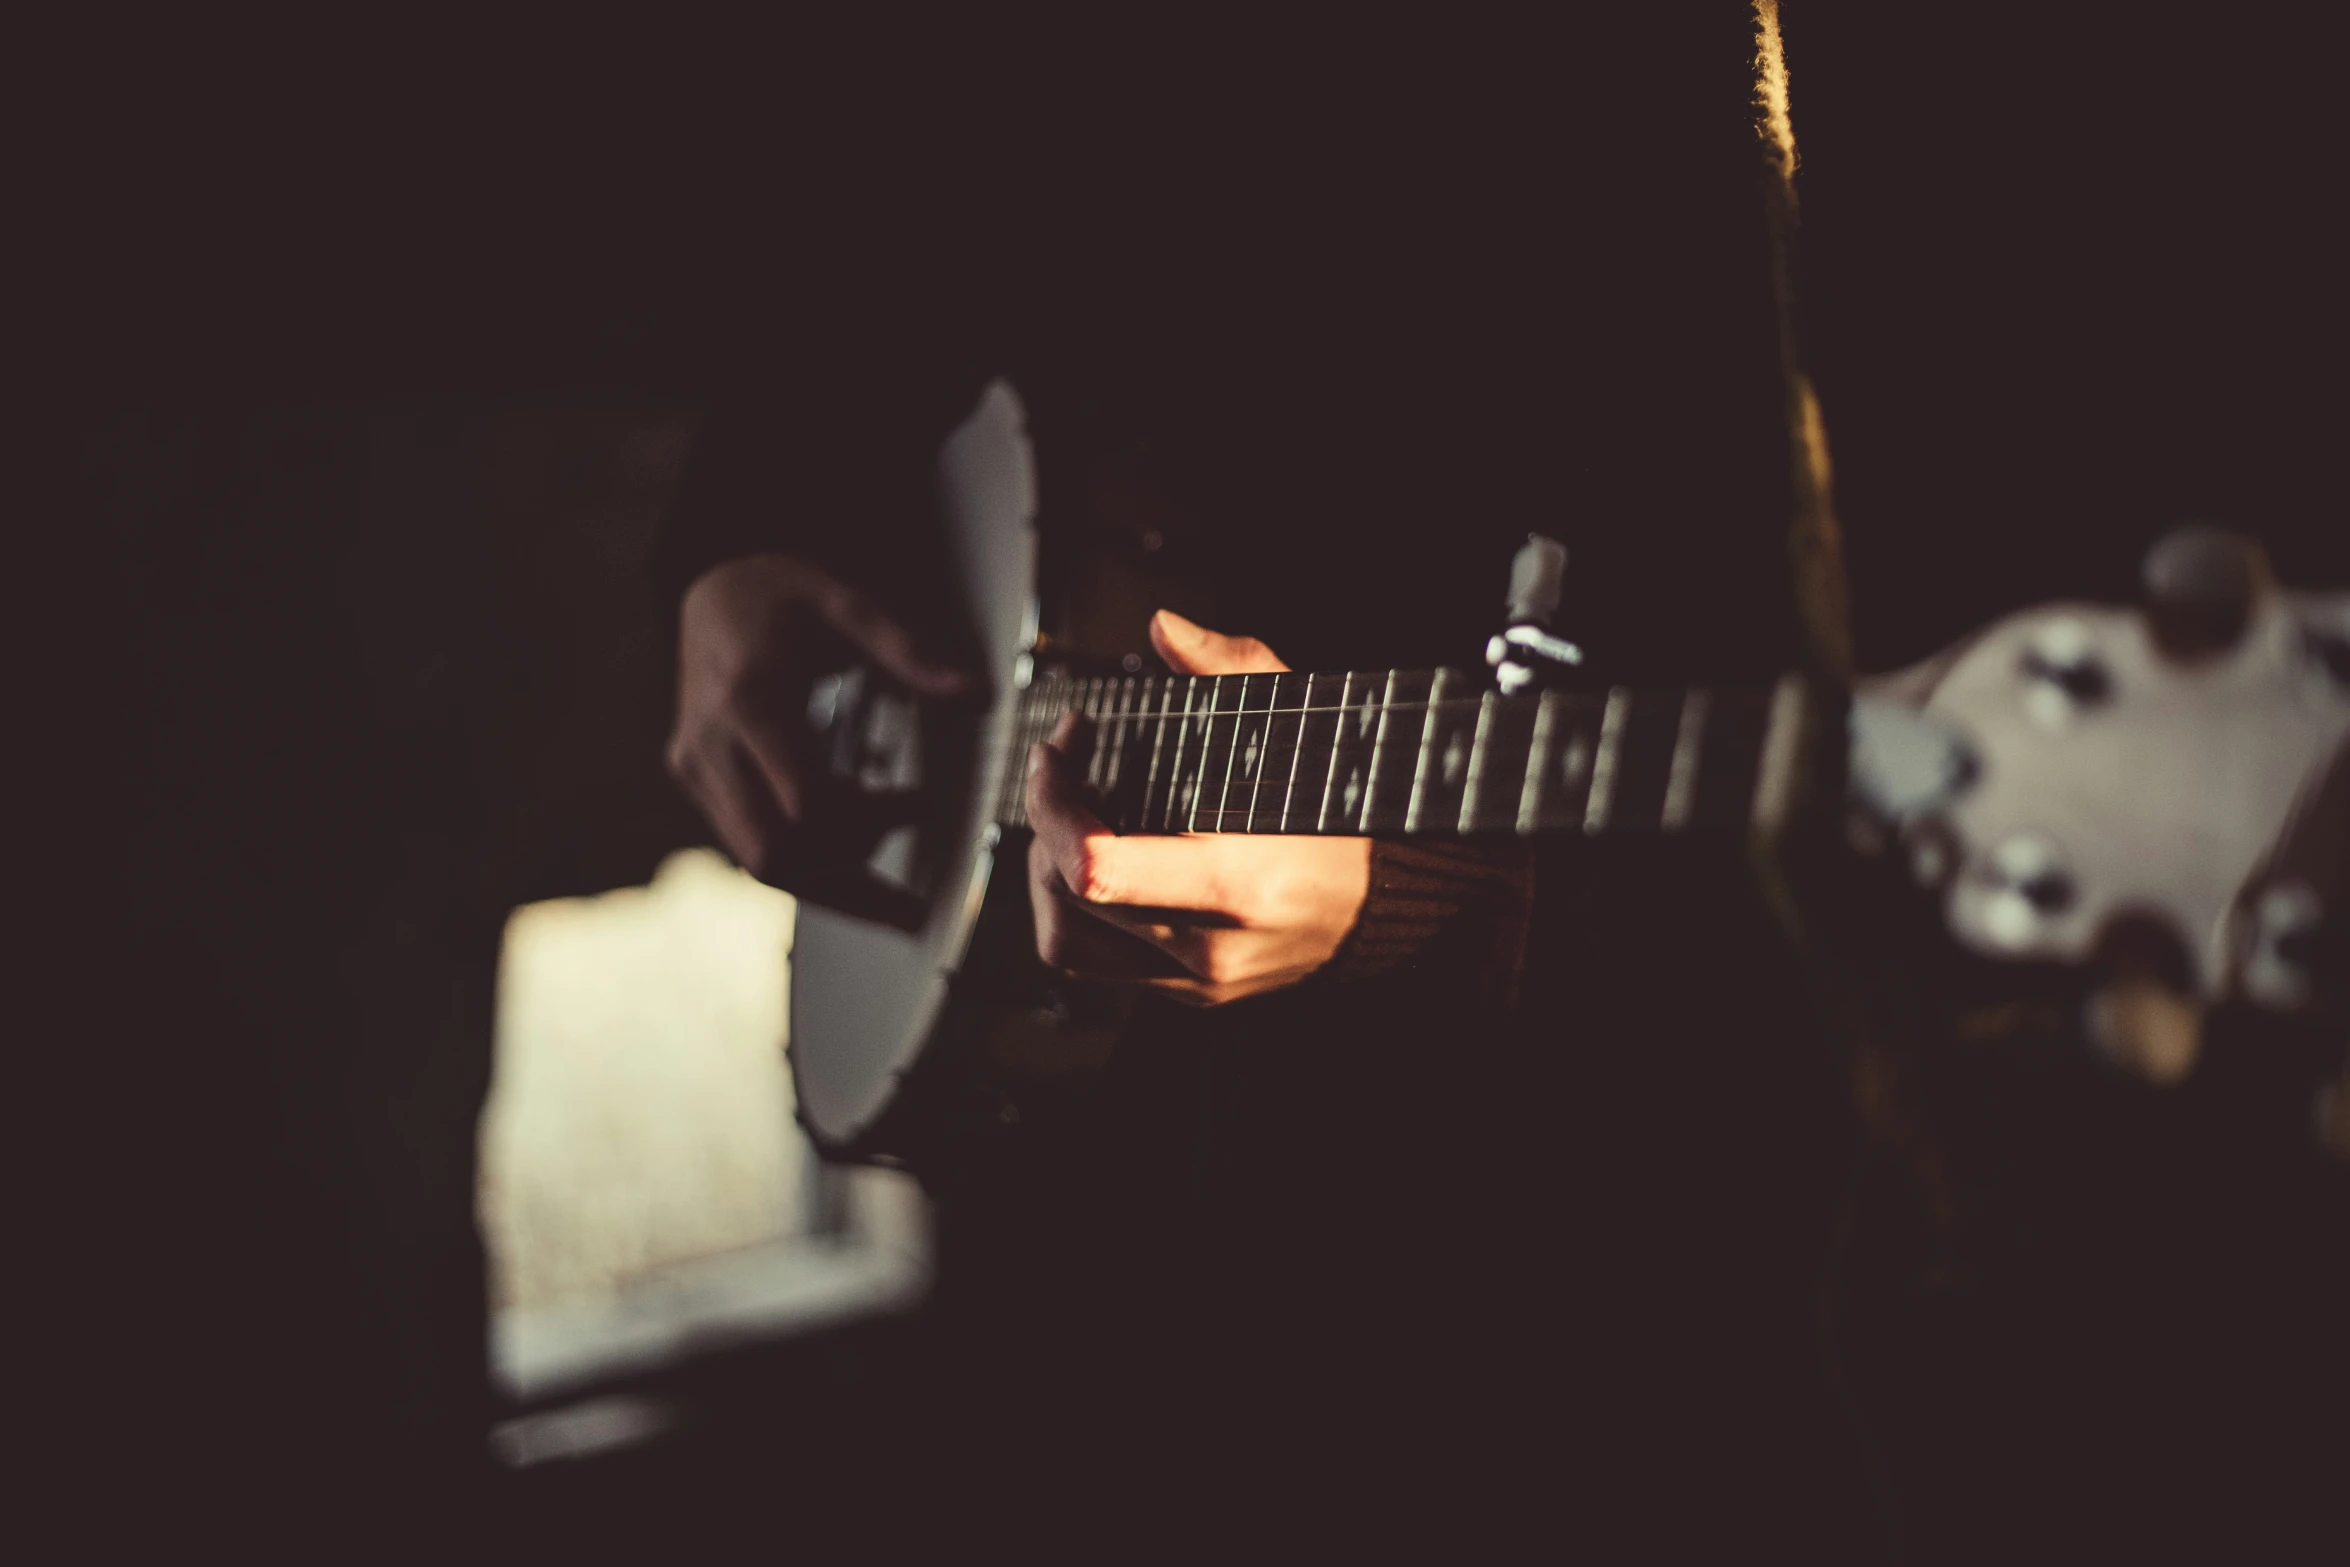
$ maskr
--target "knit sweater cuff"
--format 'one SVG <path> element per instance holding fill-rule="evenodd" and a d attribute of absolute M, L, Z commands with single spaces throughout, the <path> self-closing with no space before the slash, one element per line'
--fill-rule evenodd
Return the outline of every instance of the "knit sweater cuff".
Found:
<path fill-rule="evenodd" d="M 1352 931 L 1322 972 L 1322 977 L 1341 984 L 1402 969 L 1416 968 L 1468 983 L 1478 992 L 1502 998 L 1515 989 L 1533 895 L 1533 861 L 1530 849 L 1520 843 L 1480 844 L 1428 840 L 1416 842 L 1379 841 L 1373 847 L 1369 893 Z"/>

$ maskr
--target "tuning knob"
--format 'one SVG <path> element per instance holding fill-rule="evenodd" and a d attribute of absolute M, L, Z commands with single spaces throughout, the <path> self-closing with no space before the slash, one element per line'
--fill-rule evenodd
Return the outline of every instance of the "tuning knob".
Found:
<path fill-rule="evenodd" d="M 2033 632 L 2020 660 L 2025 710 L 2033 720 L 2048 729 L 2063 729 L 2084 714 L 2111 701 L 2114 690 L 2113 674 L 2089 624 L 2073 616 L 2061 616 L 2045 622 Z"/>
<path fill-rule="evenodd" d="M 2184 940 L 2168 921 L 2145 913 L 2130 913 L 2108 921 L 2100 933 L 2094 965 L 2103 978 L 2087 999 L 2083 1019 L 2090 1042 L 2109 1062 L 2158 1086 L 2172 1086 L 2184 1080 L 2192 1071 L 2203 1047 L 2205 1007 L 2193 988 L 2192 963 Z"/>
<path fill-rule="evenodd" d="M 2269 886 L 2250 905 L 2244 927 L 2240 974 L 2244 991 L 2257 1005 L 2288 1012 L 2306 1005 L 2314 992 L 2324 908 L 2318 895 L 2306 882 L 2285 879 Z"/>
<path fill-rule="evenodd" d="M 2161 654 L 2176 662 L 2199 662 L 2229 651 L 2242 637 L 2260 598 L 2274 586 L 2269 566 L 2261 546 L 2244 536 L 2208 526 L 2192 525 L 2175 529 L 2154 544 L 2145 558 L 2143 573 L 2152 637 Z"/>
<path fill-rule="evenodd" d="M 1578 645 L 1550 633 L 1548 628 L 1561 600 L 1567 552 L 1563 545 L 1536 533 L 1519 549 L 1512 561 L 1507 609 L 1508 629 L 1490 638 L 1486 651 L 1487 664 L 1494 668 L 1497 687 L 1505 695 L 1513 695 L 1536 684 L 1546 673 L 1582 664 L 1585 655 Z"/>
<path fill-rule="evenodd" d="M 1978 917 L 1982 932 L 2001 948 L 2022 953 L 2043 940 L 2050 926 L 2071 911 L 2079 899 L 2078 884 L 2059 850 L 2044 838 L 2028 834 L 2011 837 L 1997 846 L 1982 869 L 1985 891 Z"/>

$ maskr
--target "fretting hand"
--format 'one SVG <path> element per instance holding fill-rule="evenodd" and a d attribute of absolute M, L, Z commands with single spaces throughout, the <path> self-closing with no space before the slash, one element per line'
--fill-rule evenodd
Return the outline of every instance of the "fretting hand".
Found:
<path fill-rule="evenodd" d="M 1330 960 L 1351 930 L 1368 894 L 1371 853 L 1370 839 L 1228 834 L 1119 837 L 1101 821 L 1086 792 L 1080 750 L 1089 737 L 1076 714 L 1067 714 L 1046 743 L 1031 751 L 1026 807 L 1035 835 L 1028 860 L 1039 954 L 1047 964 L 1078 975 L 1150 986 L 1193 1004 L 1212 1005 L 1296 983 Z M 1289 667 L 1255 639 L 1222 636 L 1162 610 L 1150 626 L 1154 646 L 1174 672 L 1195 675 L 1266 673 Z"/>

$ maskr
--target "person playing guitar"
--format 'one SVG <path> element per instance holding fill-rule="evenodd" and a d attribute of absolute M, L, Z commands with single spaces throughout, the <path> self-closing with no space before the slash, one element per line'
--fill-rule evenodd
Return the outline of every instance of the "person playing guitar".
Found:
<path fill-rule="evenodd" d="M 1290 1527 L 1373 1538 L 1408 1514 L 1460 1531 L 1566 1514 L 1593 1544 L 1692 1552 L 1766 1537 L 1810 1559 L 1870 1554 L 1883 1508 L 1884 1460 L 1813 1312 L 1831 1209 L 1852 1225 L 1856 1112 L 1746 862 L 1715 847 L 1301 834 L 1127 835 L 1091 766 L 1101 726 L 1068 714 L 1021 757 L 1026 879 L 1016 921 L 977 928 L 964 973 L 1035 959 L 1069 982 L 1020 998 L 1053 1027 L 1005 1036 L 971 1097 L 996 1133 L 912 1160 L 939 1204 L 942 1265 L 925 1373 L 901 1389 L 929 1475 L 960 1474 L 980 1496 L 1048 1474 L 1057 1508 L 1116 1548 L 1274 1508 Z M 1588 680 L 1763 686 L 1805 660 L 1804 612 L 1786 586 L 1787 449 L 1780 319 L 1752 238 L 1761 225 L 1738 49 L 1696 67 L 1677 26 L 1608 23 L 1618 78 L 1575 99 L 1530 94 L 1539 127 L 1394 127 L 1386 180 L 1286 208 L 1268 170 L 1177 186 L 1165 170 L 1066 171 L 1075 242 L 1035 253 L 988 236 L 839 328 L 840 345 L 792 366 L 775 399 L 710 422 L 667 549 L 681 657 L 670 768 L 741 864 L 814 902 L 860 907 L 856 867 L 886 825 L 830 775 L 800 715 L 845 653 L 937 705 L 999 703 L 932 536 L 932 456 L 997 374 L 1018 386 L 1036 451 L 1047 657 L 1077 669 L 1215 677 L 1457 662 L 1494 628 L 1496 568 L 1534 530 L 1570 535 L 1574 558 L 1555 617 L 1591 653 Z M 1520 200 L 1552 155 L 1604 131 L 1644 148 L 1636 182 L 1592 164 L 1586 209 L 1642 213 L 1600 242 Z"/>

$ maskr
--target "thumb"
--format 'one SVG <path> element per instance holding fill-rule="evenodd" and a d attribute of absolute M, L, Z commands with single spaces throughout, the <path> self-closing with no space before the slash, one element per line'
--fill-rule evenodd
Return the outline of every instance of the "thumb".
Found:
<path fill-rule="evenodd" d="M 1151 642 L 1163 660 L 1178 674 L 1213 675 L 1277 672 L 1289 669 L 1263 642 L 1253 638 L 1228 636 L 1206 629 L 1164 608 L 1155 613 L 1150 626 Z"/>

